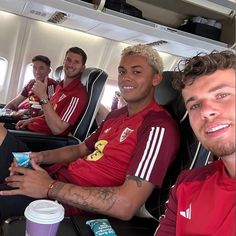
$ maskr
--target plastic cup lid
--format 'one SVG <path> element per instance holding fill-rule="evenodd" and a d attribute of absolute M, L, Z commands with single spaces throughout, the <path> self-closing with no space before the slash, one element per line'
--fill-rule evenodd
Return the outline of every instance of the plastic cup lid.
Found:
<path fill-rule="evenodd" d="M 57 223 L 63 220 L 64 216 L 64 209 L 62 205 L 55 201 L 47 200 L 35 200 L 29 204 L 25 210 L 24 214 L 27 219 L 33 222 L 41 224 L 50 224 Z"/>

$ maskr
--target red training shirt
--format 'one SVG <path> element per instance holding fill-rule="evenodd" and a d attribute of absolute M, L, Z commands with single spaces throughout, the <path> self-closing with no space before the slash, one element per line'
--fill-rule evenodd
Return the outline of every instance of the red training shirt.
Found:
<path fill-rule="evenodd" d="M 182 172 L 178 178 L 175 186 L 171 190 L 169 200 L 167 204 L 167 208 L 166 215 L 160 219 L 160 228 L 157 229 L 155 236 L 197 236 L 203 235 L 205 236 L 209 235 L 220 236 L 236 236 L 236 180 L 228 176 L 222 161 L 214 161 L 212 164 L 199 168 Z"/>
<path fill-rule="evenodd" d="M 50 102 L 56 112 L 64 122 L 66 122 L 70 124 L 69 128 L 59 135 L 67 135 L 73 127 L 77 121 L 83 114 L 86 108 L 88 101 L 88 95 L 86 89 L 82 84 L 80 78 L 72 80 L 64 89 L 63 86 L 63 80 L 57 85 L 56 90 L 52 97 L 51 96 Z M 52 134 L 52 133 L 46 122 L 44 115 L 39 117 L 36 117 L 34 121 L 27 126 L 28 129 L 32 131 L 44 133 L 48 134 Z"/>
<path fill-rule="evenodd" d="M 126 175 L 134 175 L 151 182 L 156 186 L 160 187 L 168 167 L 174 158 L 179 145 L 179 136 L 177 124 L 163 108 L 153 101 L 142 111 L 132 116 L 128 116 L 127 107 L 112 111 L 98 129 L 89 137 L 85 141 L 86 145 L 93 153 L 83 158 L 79 158 L 68 165 L 54 165 L 48 169 L 49 173 L 54 175 L 60 181 L 73 183 L 80 186 L 117 186 L 122 185 L 125 180 Z M 67 215 L 78 214 L 81 210 L 65 205 L 66 209 Z"/>

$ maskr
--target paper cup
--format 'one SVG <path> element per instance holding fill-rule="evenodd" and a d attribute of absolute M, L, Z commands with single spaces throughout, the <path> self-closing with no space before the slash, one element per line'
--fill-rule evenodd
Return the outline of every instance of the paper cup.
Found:
<path fill-rule="evenodd" d="M 60 223 L 63 220 L 64 216 L 64 210 L 63 206 L 55 201 L 47 200 L 37 200 L 30 203 L 25 210 L 24 214 L 26 218 L 26 236 L 56 236 L 57 231 Z"/>

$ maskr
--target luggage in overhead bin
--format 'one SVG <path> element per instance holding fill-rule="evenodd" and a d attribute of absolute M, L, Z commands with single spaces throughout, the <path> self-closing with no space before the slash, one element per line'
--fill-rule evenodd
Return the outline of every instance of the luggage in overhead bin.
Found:
<path fill-rule="evenodd" d="M 129 15 L 140 18 L 144 18 L 142 16 L 142 11 L 135 7 L 125 2 L 127 1 L 124 0 L 106 0 L 105 7 L 106 8 L 113 10 Z"/>
<path fill-rule="evenodd" d="M 82 1 L 90 3 L 93 3 L 93 0 L 82 0 Z"/>

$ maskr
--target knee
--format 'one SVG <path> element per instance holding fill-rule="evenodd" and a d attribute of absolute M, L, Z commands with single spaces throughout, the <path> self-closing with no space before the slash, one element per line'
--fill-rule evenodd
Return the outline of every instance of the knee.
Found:
<path fill-rule="evenodd" d="M 2 145 L 4 139 L 5 139 L 7 132 L 7 131 L 1 124 L 0 126 L 0 145 Z"/>

